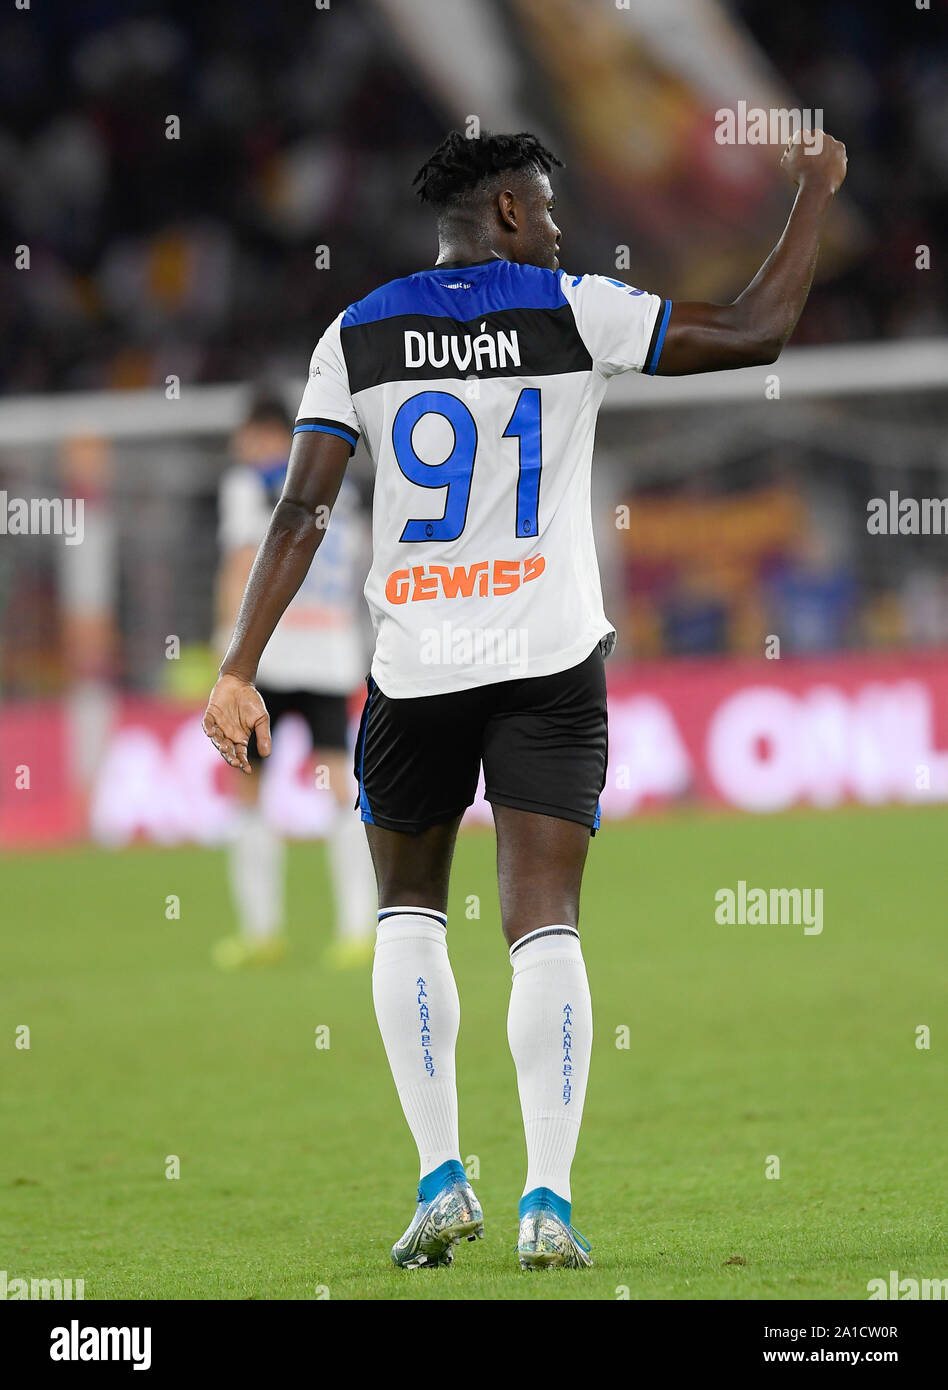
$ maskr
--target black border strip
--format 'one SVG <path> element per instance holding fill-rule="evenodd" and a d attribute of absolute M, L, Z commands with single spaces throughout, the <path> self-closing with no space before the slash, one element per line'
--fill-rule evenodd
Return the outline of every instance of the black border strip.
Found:
<path fill-rule="evenodd" d="M 378 919 L 380 923 L 387 918 L 393 916 L 416 915 L 431 917 L 438 921 L 442 925 L 446 925 L 446 914 L 441 913 L 436 910 L 419 908 L 412 908 L 408 909 L 387 909 L 378 911 Z"/>
<path fill-rule="evenodd" d="M 656 344 L 665 312 L 666 306 L 670 301 L 662 299 L 656 316 L 642 367 L 643 373 L 648 374 L 648 370 Z"/>
<path fill-rule="evenodd" d="M 326 426 L 336 430 L 344 432 L 353 444 L 353 448 L 358 443 L 359 433 L 340 421 L 326 417 L 299 417 L 294 424 L 294 429 L 303 426 Z"/>

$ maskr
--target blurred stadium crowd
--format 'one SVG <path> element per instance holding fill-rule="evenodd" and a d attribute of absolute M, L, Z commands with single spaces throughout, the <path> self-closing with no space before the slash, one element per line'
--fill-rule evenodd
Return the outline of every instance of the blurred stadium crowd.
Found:
<path fill-rule="evenodd" d="M 91 6 L 41 5 L 0 19 L 0 220 L 7 245 L 30 247 L 28 274 L 7 257 L 0 272 L 0 394 L 161 387 L 170 372 L 192 383 L 300 379 L 320 329 L 342 307 L 381 282 L 433 260 L 434 230 L 410 193 L 410 178 L 451 121 L 389 21 L 391 5 L 355 0 L 305 12 L 281 3 L 99 0 Z M 900 438 L 898 403 L 879 409 L 876 457 L 868 458 L 861 405 L 835 417 L 832 447 L 814 445 L 820 422 L 788 443 L 725 440 L 709 410 L 695 473 L 622 486 L 623 462 L 635 466 L 636 450 L 605 432 L 613 497 L 632 502 L 630 526 L 604 548 L 608 588 L 629 656 L 759 650 L 763 633 L 782 632 L 788 652 L 948 641 L 944 568 L 930 545 L 899 542 L 884 570 L 855 533 Z M 558 77 L 576 45 L 562 21 L 592 14 L 573 0 L 471 0 L 471 8 L 502 25 L 535 126 L 566 159 L 560 204 L 570 267 L 621 275 L 665 294 L 725 298 L 738 291 L 772 242 L 788 203 L 768 150 L 763 175 L 729 184 L 701 101 L 681 73 L 658 75 L 641 46 L 620 57 L 602 47 L 590 18 L 585 63 Z M 920 272 L 915 253 L 948 224 L 948 62 L 943 5 L 926 14 L 898 4 L 738 1 L 720 8 L 798 106 L 823 109 L 826 126 L 850 145 L 844 234 L 837 234 L 794 340 L 800 344 L 935 336 L 948 332 L 948 293 L 941 255 Z M 50 488 L 84 457 L 110 498 L 118 576 L 111 677 L 139 689 L 158 679 L 150 630 L 199 640 L 208 633 L 216 482 L 228 453 L 226 439 L 142 447 L 79 441 L 39 458 L 9 448 L 0 454 L 0 486 Z M 62 656 L 61 598 L 48 552 L 0 567 L 5 693 L 55 689 L 72 664 Z M 904 421 L 929 426 L 915 447 L 916 482 L 931 491 L 946 465 L 928 446 L 944 426 L 944 399 Z M 654 453 L 679 451 L 673 420 L 659 411 L 638 435 Z M 690 162 L 699 146 L 718 159 L 701 181 Z M 620 91 L 627 71 L 633 96 L 625 109 L 602 93 Z M 631 245 L 629 270 L 612 265 L 615 246 Z M 660 168 L 645 169 L 654 142 L 664 141 Z M 646 78 L 663 100 L 636 101 Z M 180 119 L 180 138 L 166 139 L 168 117 Z M 618 186 L 638 158 L 642 179 Z"/>
<path fill-rule="evenodd" d="M 427 219 L 415 212 L 408 185 L 415 170 L 443 132 L 445 118 L 369 0 L 347 0 L 328 14 L 244 0 L 196 5 L 167 0 L 158 5 L 102 0 L 91 6 L 55 5 L 8 13 L 0 24 L 0 196 L 4 241 L 30 244 L 31 273 L 16 273 L 7 257 L 0 296 L 0 379 L 4 392 L 140 386 L 162 382 L 167 368 L 192 381 L 236 380 L 306 360 L 316 327 L 380 281 L 426 264 L 433 243 Z M 938 260 L 924 277 L 915 271 L 915 249 L 948 223 L 948 66 L 944 49 L 931 41 L 937 17 L 895 25 L 892 7 L 845 0 L 828 8 L 814 0 L 780 8 L 759 0 L 740 0 L 730 11 L 747 25 L 802 107 L 824 109 L 827 126 L 853 146 L 847 193 L 863 215 L 858 245 L 841 272 L 814 293 L 796 341 L 836 341 L 944 332 L 948 326 L 944 272 Z M 592 220 L 616 221 L 602 197 L 565 227 L 571 265 L 608 273 L 610 265 L 589 265 Z M 661 248 L 643 224 L 633 240 L 632 271 L 661 264 Z M 568 137 L 553 115 L 545 120 L 567 156 L 566 180 L 575 198 L 582 189 Z M 507 16 L 523 42 L 530 38 L 529 10 L 512 5 Z M 315 246 L 329 246 L 332 273 L 314 272 Z M 167 116 L 180 118 L 180 139 L 166 139 Z M 702 255 L 700 228 L 689 254 Z M 615 242 L 631 240 L 616 223 Z M 678 293 L 665 279 L 655 290 Z M 523 68 L 531 76 L 529 42 Z"/>

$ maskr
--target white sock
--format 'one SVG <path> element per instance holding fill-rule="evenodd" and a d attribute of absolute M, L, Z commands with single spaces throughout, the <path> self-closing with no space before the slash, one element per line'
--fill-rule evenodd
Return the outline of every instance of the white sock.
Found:
<path fill-rule="evenodd" d="M 242 934 L 256 940 L 264 940 L 278 933 L 283 926 L 284 912 L 284 871 L 285 849 L 283 842 L 268 823 L 258 807 L 242 807 L 238 813 L 234 834 L 228 847 L 228 871 L 232 895 Z"/>
<path fill-rule="evenodd" d="M 418 1148 L 421 1178 L 448 1160 L 460 1161 L 455 1063 L 455 1047 L 460 1017 L 459 997 L 447 953 L 445 915 L 430 909 L 400 906 L 380 910 L 373 970 L 373 998 L 380 1031 L 405 1117 Z"/>
<path fill-rule="evenodd" d="M 570 1172 L 581 1124 L 592 1045 L 592 1013 L 588 983 L 578 932 L 570 926 L 552 925 L 527 934 L 510 948 L 513 977 L 508 1017 L 508 1039 L 516 1069 L 525 1133 L 528 1164 L 524 1195 L 539 1187 L 549 1188 L 565 1201 L 571 1201 Z"/>
<path fill-rule="evenodd" d="M 346 939 L 371 937 L 375 928 L 377 905 L 375 878 L 364 828 L 359 813 L 349 808 L 338 807 L 327 841 L 330 874 L 335 912 L 335 931 L 338 938 Z"/>

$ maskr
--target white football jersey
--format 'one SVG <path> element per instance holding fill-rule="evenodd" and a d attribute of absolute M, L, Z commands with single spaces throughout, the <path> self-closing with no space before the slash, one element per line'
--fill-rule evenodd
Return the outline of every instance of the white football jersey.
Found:
<path fill-rule="evenodd" d="M 605 276 L 576 276 L 494 259 L 462 268 L 431 269 L 391 282 L 350 307 L 330 324 L 314 352 L 295 430 L 328 430 L 355 444 L 362 437 L 375 466 L 373 560 L 364 590 L 377 637 L 371 675 L 392 699 L 437 694 L 508 679 L 556 673 L 582 662 L 603 638 L 615 639 L 603 605 L 591 518 L 590 479 L 596 418 L 609 376 L 626 370 L 655 372 L 672 304 Z"/>
<path fill-rule="evenodd" d="M 328 528 L 308 574 L 280 620 L 260 660 L 256 679 L 262 686 L 284 691 L 296 690 L 343 695 L 352 692 L 365 677 L 365 655 L 359 620 L 359 590 L 362 577 L 362 533 L 357 490 L 347 479 L 340 490 Z M 285 458 L 268 467 L 236 466 L 224 473 L 219 492 L 219 540 L 223 551 L 261 544 L 283 485 L 287 466 Z"/>

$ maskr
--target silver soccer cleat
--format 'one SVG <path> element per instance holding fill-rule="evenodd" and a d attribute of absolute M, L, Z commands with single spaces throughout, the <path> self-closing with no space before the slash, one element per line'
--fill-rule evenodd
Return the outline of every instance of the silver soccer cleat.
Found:
<path fill-rule="evenodd" d="M 427 1268 L 450 1265 L 453 1260 L 453 1247 L 462 1237 L 472 1241 L 484 1236 L 483 1211 L 468 1181 L 451 1180 L 428 1203 L 420 1198 L 414 1218 L 401 1239 L 392 1247 L 391 1258 L 396 1267 L 410 1269 L 423 1267 Z"/>
<path fill-rule="evenodd" d="M 525 1270 L 548 1268 L 590 1268 L 593 1262 L 589 1253 L 590 1247 L 581 1234 L 565 1222 L 547 1205 L 538 1205 L 525 1213 L 520 1220 L 518 1254 L 521 1268 Z"/>

